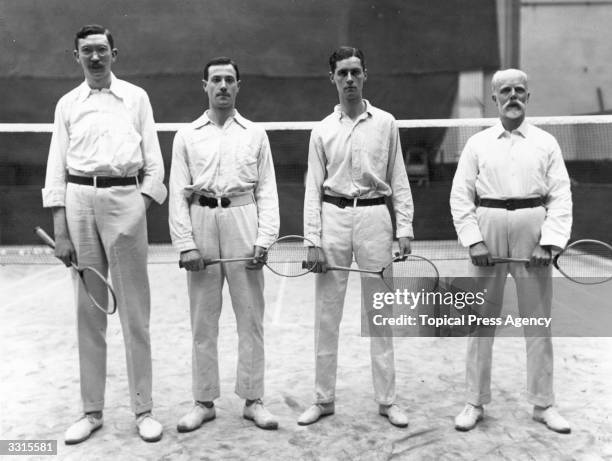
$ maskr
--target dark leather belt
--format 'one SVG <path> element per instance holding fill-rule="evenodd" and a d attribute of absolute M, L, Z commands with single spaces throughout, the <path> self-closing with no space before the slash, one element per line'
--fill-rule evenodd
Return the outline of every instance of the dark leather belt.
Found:
<path fill-rule="evenodd" d="M 206 206 L 210 208 L 215 208 L 220 205 L 223 209 L 229 207 L 231 203 L 231 199 L 227 197 L 223 197 L 218 199 L 201 195 L 197 197 L 197 203 L 202 206 Z"/>
<path fill-rule="evenodd" d="M 537 207 L 545 205 L 545 201 L 544 197 L 535 197 L 533 198 L 528 198 L 520 199 L 516 198 L 506 199 L 499 199 L 481 198 L 476 200 L 476 206 L 495 208 L 502 208 L 508 210 L 512 210 Z"/>
<path fill-rule="evenodd" d="M 211 197 L 197 193 L 192 194 L 192 203 L 197 204 L 204 207 L 215 208 L 219 207 L 223 208 L 243 206 L 254 203 L 254 198 L 251 192 L 229 197 Z"/>
<path fill-rule="evenodd" d="M 338 197 L 327 195 L 323 195 L 323 201 L 329 203 L 333 204 L 341 208 L 356 206 L 360 207 L 367 206 L 372 206 L 385 204 L 385 197 L 381 197 L 369 199 L 350 199 L 343 197 Z"/>
<path fill-rule="evenodd" d="M 67 182 L 83 185 L 95 186 L 99 188 L 105 188 L 117 186 L 121 186 L 138 185 L 137 177 L 115 177 L 95 176 L 91 177 L 85 176 L 80 176 L 68 174 L 67 177 Z"/>

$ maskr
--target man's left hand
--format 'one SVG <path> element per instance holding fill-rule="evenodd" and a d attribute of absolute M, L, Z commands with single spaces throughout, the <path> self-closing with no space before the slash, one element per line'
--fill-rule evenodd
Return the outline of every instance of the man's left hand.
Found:
<path fill-rule="evenodd" d="M 411 254 L 411 240 L 413 240 L 409 237 L 400 237 L 398 240 L 399 249 L 399 253 L 398 257 L 403 257 L 408 255 Z"/>
<path fill-rule="evenodd" d="M 527 264 L 528 267 L 543 267 L 547 266 L 551 263 L 552 257 L 550 248 L 537 245 L 534 250 L 528 263 Z"/>
<path fill-rule="evenodd" d="M 254 252 L 253 259 L 246 264 L 246 268 L 250 270 L 261 270 L 265 262 L 266 253 L 266 249 L 260 246 L 254 246 Z"/>

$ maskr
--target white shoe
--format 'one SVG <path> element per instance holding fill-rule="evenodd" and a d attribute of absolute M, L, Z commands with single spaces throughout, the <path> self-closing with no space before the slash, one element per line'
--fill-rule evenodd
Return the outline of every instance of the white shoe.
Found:
<path fill-rule="evenodd" d="M 138 433 L 142 440 L 149 442 L 155 442 L 159 441 L 162 437 L 163 430 L 163 426 L 157 421 L 153 418 L 150 412 L 148 412 L 137 416 L 136 422 Z"/>
<path fill-rule="evenodd" d="M 567 434 L 571 432 L 570 424 L 559 413 L 554 407 L 550 406 L 546 408 L 542 408 L 534 405 L 533 419 L 544 424 L 551 430 L 560 433 Z"/>
<path fill-rule="evenodd" d="M 390 423 L 398 427 L 408 427 L 408 418 L 406 414 L 395 404 L 390 405 L 379 405 L 379 414 L 387 417 Z"/>
<path fill-rule="evenodd" d="M 80 419 L 69 427 L 65 434 L 65 444 L 71 445 L 72 444 L 77 444 L 84 441 L 90 437 L 92 433 L 101 428 L 103 424 L 103 417 L 101 416 L 98 418 L 90 414 L 86 414 Z"/>
<path fill-rule="evenodd" d="M 177 427 L 178 432 L 184 433 L 185 432 L 189 432 L 199 428 L 203 424 L 216 418 L 216 413 L 214 405 L 209 408 L 197 402 L 190 411 L 179 420 Z"/>
<path fill-rule="evenodd" d="M 455 421 L 455 429 L 461 431 L 468 431 L 474 428 L 479 421 L 483 419 L 484 414 L 484 410 L 482 406 L 475 406 L 467 403 L 459 415 L 456 416 Z"/>
<path fill-rule="evenodd" d="M 301 414 L 297 421 L 298 425 L 308 425 L 312 424 L 316 422 L 322 417 L 326 416 L 333 415 L 335 411 L 335 407 L 334 402 L 328 402 L 330 403 L 314 404 L 312 405 Z"/>
<path fill-rule="evenodd" d="M 258 399 L 249 405 L 245 405 L 243 413 L 243 417 L 248 420 L 254 421 L 255 425 L 260 428 L 270 430 L 274 430 L 278 429 L 278 422 L 274 416 L 264 407 L 261 399 Z"/>

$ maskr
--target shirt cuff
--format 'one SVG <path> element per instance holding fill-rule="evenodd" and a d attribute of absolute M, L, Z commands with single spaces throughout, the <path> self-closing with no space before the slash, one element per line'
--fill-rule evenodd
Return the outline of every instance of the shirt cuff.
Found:
<path fill-rule="evenodd" d="M 561 234 L 557 234 L 552 232 L 543 232 L 539 242 L 540 246 L 548 246 L 548 245 L 556 247 L 562 249 L 567 245 L 568 240 L 565 235 Z"/>
<path fill-rule="evenodd" d="M 186 239 L 182 239 L 173 241 L 173 245 L 176 250 L 180 253 L 186 251 L 193 250 L 197 250 L 198 248 L 193 239 L 189 238 L 184 238 Z"/>
<path fill-rule="evenodd" d="M 317 247 L 321 247 L 321 239 L 319 235 L 313 234 L 307 234 L 309 235 L 305 235 L 305 238 L 309 240 Z"/>
<path fill-rule="evenodd" d="M 266 235 L 258 234 L 258 235 L 255 242 L 255 246 L 259 246 L 264 248 L 268 248 L 276 239 L 273 237 Z"/>
<path fill-rule="evenodd" d="M 410 225 L 402 226 L 403 227 L 398 227 L 396 231 L 396 237 L 398 238 L 407 237 L 413 239 L 414 237 L 413 228 L 411 223 Z"/>
<path fill-rule="evenodd" d="M 484 239 L 478 227 L 476 226 L 470 226 L 461 230 L 458 234 L 459 240 L 464 247 L 468 247 L 474 244 L 479 242 L 484 241 Z"/>
<path fill-rule="evenodd" d="M 44 208 L 57 207 L 65 207 L 65 187 L 58 188 L 57 187 L 53 188 L 42 188 L 42 199 Z"/>
<path fill-rule="evenodd" d="M 149 177 L 145 177 L 141 184 L 141 193 L 145 194 L 151 197 L 156 203 L 161 204 L 166 200 L 167 194 L 167 190 L 165 186 L 162 182 Z"/>

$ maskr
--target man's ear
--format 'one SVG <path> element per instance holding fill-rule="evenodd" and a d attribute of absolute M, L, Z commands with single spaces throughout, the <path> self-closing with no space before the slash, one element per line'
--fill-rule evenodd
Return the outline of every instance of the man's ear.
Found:
<path fill-rule="evenodd" d="M 335 85 L 334 78 L 334 73 L 330 71 L 329 74 L 330 82 Z"/>
<path fill-rule="evenodd" d="M 79 58 L 78 50 L 74 49 L 76 50 L 73 50 L 73 55 L 77 63 L 80 63 Z"/>

